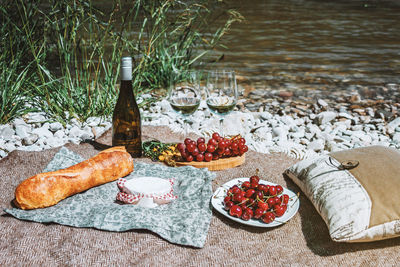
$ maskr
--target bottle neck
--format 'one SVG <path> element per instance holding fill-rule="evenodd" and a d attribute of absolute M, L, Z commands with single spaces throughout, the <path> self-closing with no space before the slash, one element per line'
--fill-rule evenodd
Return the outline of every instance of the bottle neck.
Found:
<path fill-rule="evenodd" d="M 132 68 L 127 67 L 123 67 L 122 69 L 121 67 L 121 80 L 124 81 L 131 81 L 132 79 Z"/>

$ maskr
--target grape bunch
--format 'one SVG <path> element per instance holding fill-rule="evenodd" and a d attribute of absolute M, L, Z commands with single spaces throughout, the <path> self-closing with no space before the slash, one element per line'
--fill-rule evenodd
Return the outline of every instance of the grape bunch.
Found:
<path fill-rule="evenodd" d="M 267 185 L 260 183 L 259 184 L 260 178 L 256 175 L 250 177 L 249 181 L 245 181 L 241 184 L 232 186 L 228 191 L 223 201 L 224 205 L 224 209 L 228 211 L 231 216 L 240 218 L 243 220 L 247 221 L 253 218 L 258 219 L 267 224 L 273 222 L 276 218 L 284 215 L 286 211 L 289 200 L 289 196 L 287 194 L 283 194 L 283 187 L 280 185 Z"/>
<path fill-rule="evenodd" d="M 239 135 L 231 138 L 226 138 L 222 137 L 217 133 L 213 133 L 212 138 L 208 140 L 207 144 L 203 137 L 198 138 L 197 142 L 189 138 L 185 138 L 184 143 L 178 143 L 177 148 L 181 155 L 184 161 L 189 162 L 195 161 L 200 162 L 204 161 L 208 162 L 222 158 L 242 155 L 248 151 L 245 139 Z"/>

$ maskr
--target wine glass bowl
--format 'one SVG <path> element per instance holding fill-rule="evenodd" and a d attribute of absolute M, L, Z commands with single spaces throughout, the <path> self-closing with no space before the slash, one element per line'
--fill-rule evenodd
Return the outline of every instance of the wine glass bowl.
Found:
<path fill-rule="evenodd" d="M 173 110 L 182 116 L 184 120 L 185 128 L 184 126 L 185 136 L 186 136 L 188 132 L 187 124 L 191 123 L 191 116 L 198 108 L 200 104 L 201 98 L 201 93 L 199 84 L 198 75 L 195 71 L 183 71 L 179 72 L 173 72 L 170 81 L 168 100 Z"/>
<path fill-rule="evenodd" d="M 210 71 L 208 75 L 207 83 L 206 88 L 207 98 L 206 102 L 209 109 L 214 113 L 219 116 L 220 120 L 220 133 L 223 134 L 223 124 L 224 116 L 231 112 L 235 107 L 237 103 L 238 97 L 238 93 L 235 75 L 234 71 Z"/>

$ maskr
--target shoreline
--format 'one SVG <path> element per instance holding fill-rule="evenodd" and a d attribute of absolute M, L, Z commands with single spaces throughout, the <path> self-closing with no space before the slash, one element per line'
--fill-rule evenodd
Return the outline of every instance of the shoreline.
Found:
<path fill-rule="evenodd" d="M 246 138 L 249 149 L 265 153 L 282 152 L 299 159 L 309 157 L 316 154 L 326 154 L 334 151 L 370 145 L 380 145 L 400 148 L 400 94 L 399 85 L 393 84 L 374 91 L 363 89 L 347 92 L 308 91 L 264 90 L 260 89 L 250 90 L 245 97 L 240 99 L 235 111 L 225 117 L 223 131 L 225 135 L 240 134 Z M 89 118 L 84 124 L 74 119 L 64 127 L 58 122 L 49 123 L 45 113 L 30 113 L 8 124 L 0 125 L 0 160 L 16 149 L 31 151 L 37 151 L 61 146 L 69 142 L 78 144 L 86 139 L 97 138 L 111 127 L 111 118 L 105 120 L 95 117 Z M 167 125 L 175 132 L 184 133 L 183 121 L 179 114 L 175 113 L 165 99 L 151 105 L 146 109 L 141 111 L 143 125 Z M 219 118 L 208 110 L 207 105 L 203 101 L 193 117 L 193 123 L 190 127 L 192 133 L 203 136 L 208 137 L 215 131 L 219 132 Z M 153 96 L 148 95 L 142 95 L 142 99 Z"/>

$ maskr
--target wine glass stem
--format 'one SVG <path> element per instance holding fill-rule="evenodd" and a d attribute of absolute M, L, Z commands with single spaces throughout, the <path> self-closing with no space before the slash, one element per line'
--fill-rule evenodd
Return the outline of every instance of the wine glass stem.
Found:
<path fill-rule="evenodd" d="M 185 138 L 188 137 L 190 124 L 191 120 L 190 122 L 190 116 L 185 116 L 184 119 L 184 136 Z"/>
<path fill-rule="evenodd" d="M 219 122 L 219 134 L 223 137 L 224 137 L 223 124 L 224 119 L 221 115 L 220 117 Z"/>

